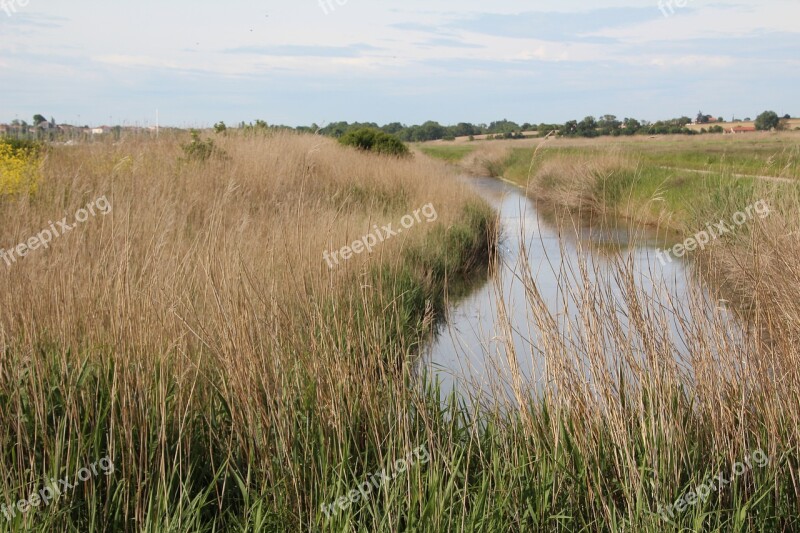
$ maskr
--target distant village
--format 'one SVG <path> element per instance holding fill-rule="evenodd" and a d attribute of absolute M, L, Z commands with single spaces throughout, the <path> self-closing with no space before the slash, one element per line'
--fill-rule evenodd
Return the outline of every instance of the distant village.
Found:
<path fill-rule="evenodd" d="M 29 123 L 24 120 L 15 120 L 8 124 L 0 124 L 0 136 L 23 139 L 30 139 L 52 141 L 85 140 L 95 137 L 112 136 L 118 139 L 124 130 L 126 134 L 156 135 L 160 129 L 165 130 L 156 126 L 141 127 L 137 126 L 112 126 L 104 125 L 95 127 L 64 124 L 59 124 L 53 119 L 48 120 L 40 115 L 35 115 L 33 123 Z"/>

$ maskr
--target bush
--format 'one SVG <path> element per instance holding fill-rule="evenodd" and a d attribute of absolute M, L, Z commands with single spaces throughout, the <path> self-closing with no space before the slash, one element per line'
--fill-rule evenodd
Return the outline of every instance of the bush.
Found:
<path fill-rule="evenodd" d="M 42 150 L 43 146 L 40 142 L 32 140 L 7 137 L 0 138 L 0 142 L 9 145 L 14 153 L 18 155 L 21 155 L 38 157 Z"/>
<path fill-rule="evenodd" d="M 30 141 L 6 139 L 0 139 L 0 196 L 8 194 L 25 193 L 31 194 L 35 193 L 41 177 L 41 160 L 39 156 L 41 145 Z"/>
<path fill-rule="evenodd" d="M 185 155 L 185 159 L 191 161 L 197 161 L 204 162 L 213 156 L 220 158 L 226 157 L 224 151 L 216 147 L 213 140 L 209 138 L 204 141 L 200 139 L 200 133 L 192 129 L 191 134 L 192 139 L 190 143 L 181 145 Z"/>
<path fill-rule="evenodd" d="M 399 157 L 406 157 L 410 155 L 410 151 L 404 143 L 394 136 L 373 128 L 360 128 L 360 129 L 349 131 L 338 140 L 342 145 L 355 147 L 361 150 Z"/>

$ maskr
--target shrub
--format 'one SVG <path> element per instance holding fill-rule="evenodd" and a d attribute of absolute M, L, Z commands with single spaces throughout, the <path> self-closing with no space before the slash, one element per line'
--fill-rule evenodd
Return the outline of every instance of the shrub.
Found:
<path fill-rule="evenodd" d="M 35 193 L 41 177 L 41 159 L 39 155 L 41 146 L 36 143 L 29 141 L 6 139 L 0 139 L 0 196 L 9 194 L 26 193 L 31 194 Z"/>
<path fill-rule="evenodd" d="M 191 130 L 191 142 L 186 144 L 181 145 L 185 155 L 185 159 L 189 161 L 197 161 L 204 162 L 213 156 L 220 158 L 225 158 L 225 152 L 219 148 L 215 146 L 214 141 L 209 138 L 204 141 L 200 139 L 200 133 L 195 130 Z"/>
<path fill-rule="evenodd" d="M 373 128 L 361 128 L 347 132 L 338 140 L 342 145 L 355 147 L 361 150 L 399 157 L 406 157 L 410 155 L 408 147 L 400 140 L 394 136 Z"/>

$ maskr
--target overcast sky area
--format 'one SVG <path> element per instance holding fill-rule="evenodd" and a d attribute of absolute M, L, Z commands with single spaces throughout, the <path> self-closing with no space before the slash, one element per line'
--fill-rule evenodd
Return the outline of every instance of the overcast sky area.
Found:
<path fill-rule="evenodd" d="M 695 115 L 700 111 L 727 119 L 753 117 L 766 109 L 799 116 L 800 58 L 800 0 L 705 1 L 679 0 L 684 6 L 651 0 L 596 2 L 567 0 L 423 1 L 330 0 L 324 9 L 318 0 L 251 1 L 163 0 L 114 1 L 0 0 L 0 122 L 30 118 L 38 112 L 61 123 L 153 125 L 158 108 L 161 125 L 202 127 L 223 119 L 229 125 L 261 118 L 271 124 L 304 125 L 342 120 L 414 123 L 426 121 L 486 123 L 504 118 L 522 123 L 558 122 L 606 114 L 652 120 Z"/>

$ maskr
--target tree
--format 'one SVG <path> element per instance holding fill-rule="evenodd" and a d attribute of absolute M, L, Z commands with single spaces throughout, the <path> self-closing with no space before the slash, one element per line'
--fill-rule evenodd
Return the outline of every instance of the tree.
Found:
<path fill-rule="evenodd" d="M 787 115 L 784 115 L 783 119 L 788 120 L 792 119 L 790 114 L 785 114 Z"/>
<path fill-rule="evenodd" d="M 480 133 L 479 129 L 470 123 L 464 123 L 462 122 L 450 128 L 453 136 L 457 137 L 461 137 L 473 135 L 476 135 Z"/>
<path fill-rule="evenodd" d="M 40 114 L 36 114 L 33 118 L 33 122 L 34 126 L 38 126 L 41 123 L 47 122 L 47 120 L 44 116 Z"/>
<path fill-rule="evenodd" d="M 597 123 L 595 118 L 591 116 L 586 116 L 578 125 L 578 135 L 586 137 L 594 137 L 598 135 L 597 130 Z"/>
<path fill-rule="evenodd" d="M 495 121 L 489 124 L 488 129 L 488 133 L 501 134 L 508 133 L 512 133 L 520 130 L 520 127 L 517 123 L 504 119 L 503 120 Z"/>
<path fill-rule="evenodd" d="M 223 121 L 220 121 L 214 125 L 214 129 L 217 134 L 224 133 L 227 129 L 227 127 Z"/>
<path fill-rule="evenodd" d="M 624 121 L 624 134 L 629 135 L 634 135 L 642 129 L 642 124 L 638 120 L 631 118 L 626 118 Z"/>
<path fill-rule="evenodd" d="M 778 129 L 780 125 L 780 119 L 778 115 L 773 111 L 766 111 L 758 116 L 755 123 L 757 130 L 764 131 L 769 131 L 773 129 Z"/>
<path fill-rule="evenodd" d="M 414 141 L 421 142 L 442 139 L 446 133 L 445 128 L 435 121 L 427 121 L 416 129 L 413 138 Z"/>
<path fill-rule="evenodd" d="M 381 128 L 384 132 L 390 134 L 396 134 L 402 131 L 405 127 L 404 125 L 398 122 L 394 122 L 386 125 Z"/>

